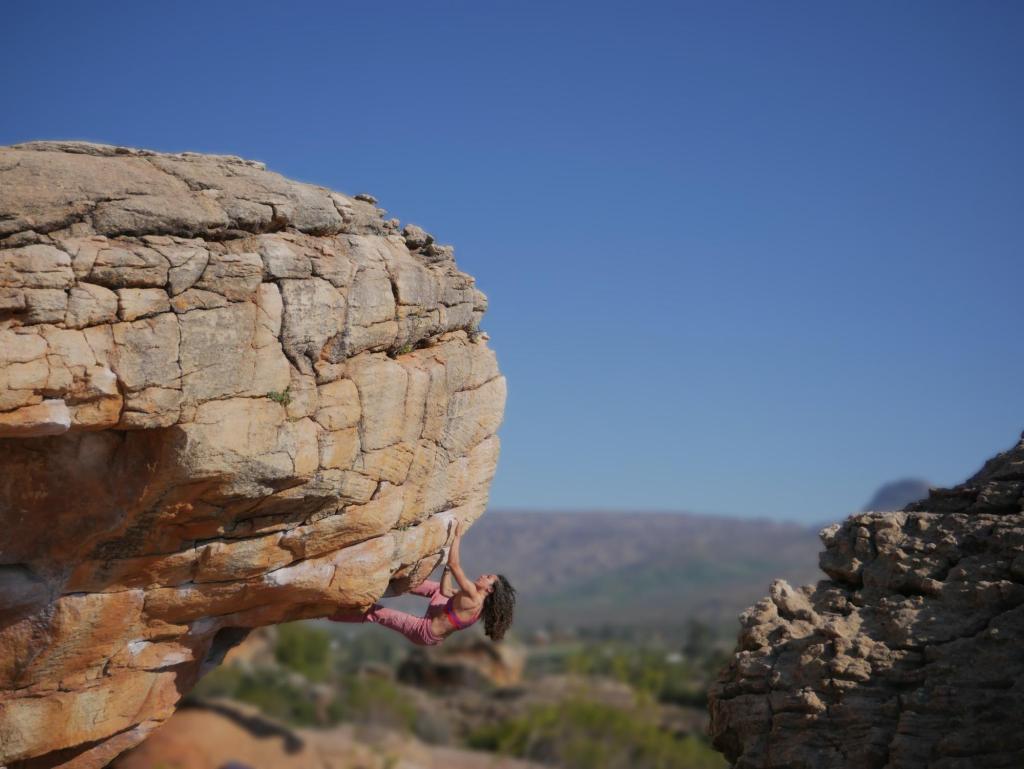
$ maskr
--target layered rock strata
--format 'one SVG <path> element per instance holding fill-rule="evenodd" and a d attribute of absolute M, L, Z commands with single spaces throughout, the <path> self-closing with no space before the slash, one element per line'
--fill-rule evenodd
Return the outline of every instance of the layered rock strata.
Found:
<path fill-rule="evenodd" d="M 831 579 L 796 590 L 781 580 L 771 584 L 770 595 L 742 615 L 739 649 L 710 692 L 711 736 L 736 769 L 881 769 L 1007 769 L 1024 766 L 1024 520 L 1024 436 L 1019 445 L 987 462 L 981 471 L 957 488 L 932 490 L 928 498 L 897 512 L 866 512 L 823 530 L 820 566 Z"/>
<path fill-rule="evenodd" d="M 436 566 L 453 520 L 471 521 L 482 513 L 496 464 L 506 385 L 478 324 L 487 302 L 470 277 L 457 270 L 452 253 L 420 228 L 386 220 L 369 195 L 352 197 L 285 179 L 254 162 L 223 156 L 168 154 L 94 144 L 39 142 L 0 149 L 0 632 L 0 766 L 99 767 L 138 741 L 171 714 L 178 699 L 252 627 L 369 605 L 387 591 L 402 592 Z"/>

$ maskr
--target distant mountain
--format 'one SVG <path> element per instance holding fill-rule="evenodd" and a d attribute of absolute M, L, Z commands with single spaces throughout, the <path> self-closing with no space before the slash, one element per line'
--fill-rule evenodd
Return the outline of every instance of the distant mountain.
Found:
<path fill-rule="evenodd" d="M 815 532 L 802 525 L 759 519 L 737 519 L 701 515 L 622 512 L 523 512 L 491 511 L 478 520 L 465 537 L 463 563 L 472 574 L 493 571 L 506 574 L 521 595 L 516 625 L 522 630 L 553 624 L 563 627 L 634 627 L 670 630 L 682 628 L 691 617 L 734 629 L 737 615 L 764 594 L 772 579 L 781 577 L 796 585 L 812 583 L 823 577 L 816 568 L 820 543 Z"/>
<path fill-rule="evenodd" d="M 928 482 L 920 479 L 908 478 L 887 483 L 881 486 L 863 509 L 863 511 L 897 511 L 911 503 L 927 497 L 930 486 Z"/>

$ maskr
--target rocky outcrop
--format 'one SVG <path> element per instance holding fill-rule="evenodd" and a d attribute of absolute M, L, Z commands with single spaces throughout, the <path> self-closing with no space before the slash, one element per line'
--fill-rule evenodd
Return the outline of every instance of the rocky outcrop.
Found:
<path fill-rule="evenodd" d="M 419 228 L 384 219 L 370 196 L 348 196 L 291 181 L 237 157 L 159 153 L 93 144 L 41 142 L 0 149 L 0 604 L 0 765 L 100 767 L 167 718 L 182 695 L 252 627 L 368 606 L 387 591 L 402 592 L 435 568 L 453 520 L 471 521 L 482 513 L 496 462 L 506 384 L 478 326 L 486 298 L 453 262 L 452 251 Z"/>
<path fill-rule="evenodd" d="M 397 680 L 408 685 L 436 691 L 442 691 L 463 688 L 487 689 L 494 687 L 511 687 L 520 683 L 526 664 L 526 650 L 523 646 L 513 643 L 494 644 L 479 636 L 468 642 L 432 647 L 414 648 L 396 670 Z"/>
<path fill-rule="evenodd" d="M 739 649 L 710 692 L 711 736 L 737 769 L 780 768 L 998 769 L 1024 766 L 1024 572 L 1024 436 L 1018 446 L 988 461 L 981 471 L 959 487 L 931 491 L 929 497 L 898 512 L 873 512 L 854 516 L 820 532 L 825 546 L 819 565 L 831 579 L 797 590 L 781 580 L 771 584 L 770 595 L 742 615 Z"/>

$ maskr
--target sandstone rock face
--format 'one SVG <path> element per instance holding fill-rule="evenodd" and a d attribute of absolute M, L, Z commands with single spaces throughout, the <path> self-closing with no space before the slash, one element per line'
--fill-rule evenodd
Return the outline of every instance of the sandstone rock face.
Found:
<path fill-rule="evenodd" d="M 470 277 L 456 269 L 451 250 L 412 225 L 403 232 L 372 203 L 287 179 L 236 157 L 159 153 L 93 144 L 44 142 L 0 148 L 0 604 L 0 765 L 99 767 L 168 718 L 180 697 L 252 627 L 369 605 L 387 591 L 402 592 L 436 566 L 452 520 L 472 521 L 483 512 L 497 458 L 506 384 L 477 325 L 487 302 Z"/>
<path fill-rule="evenodd" d="M 932 491 L 929 497 L 898 512 L 873 512 L 857 515 L 820 532 L 826 548 L 819 565 L 832 578 L 798 590 L 776 580 L 766 598 L 742 615 L 738 652 L 710 692 L 711 732 L 715 745 L 740 769 L 783 768 L 999 769 L 1024 765 L 1024 481 L 1024 438 L 1015 448 L 992 459 L 973 478 L 953 489 Z"/>

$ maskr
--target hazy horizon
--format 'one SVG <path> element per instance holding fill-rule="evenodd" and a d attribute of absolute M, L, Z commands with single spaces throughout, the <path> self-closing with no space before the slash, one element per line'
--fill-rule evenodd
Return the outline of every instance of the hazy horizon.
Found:
<path fill-rule="evenodd" d="M 904 477 L 892 479 L 880 485 L 870 496 L 865 498 L 865 503 L 855 509 L 834 513 L 824 512 L 818 516 L 803 517 L 761 513 L 754 511 L 716 511 L 710 512 L 690 509 L 683 506 L 676 508 L 640 508 L 591 506 L 587 507 L 521 507 L 488 505 L 488 514 L 603 514 L 616 515 L 620 514 L 633 515 L 683 515 L 701 518 L 726 518 L 754 522 L 763 521 L 807 527 L 814 527 L 839 520 L 867 509 L 878 510 L 900 509 L 910 502 L 925 498 L 928 494 L 916 495 L 899 505 L 878 507 L 870 505 L 880 492 L 892 485 L 906 483 L 930 485 L 925 479 Z"/>
<path fill-rule="evenodd" d="M 497 507 L 490 505 L 486 514 L 540 515 L 547 514 L 581 515 L 590 514 L 670 516 L 674 515 L 698 518 L 717 519 L 724 518 L 747 522 L 763 522 L 784 525 L 792 525 L 803 528 L 816 525 L 819 520 L 812 518 L 805 520 L 783 516 L 751 513 L 713 512 L 704 512 L 685 509 L 653 508 L 646 509 L 582 507 L 574 508 L 533 508 Z M 839 514 L 834 520 L 838 520 L 857 511 Z M 827 514 L 822 519 L 832 520 Z"/>

